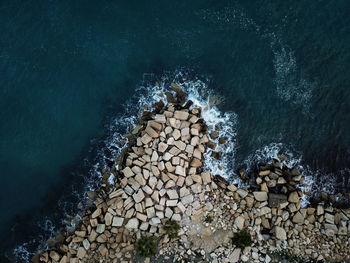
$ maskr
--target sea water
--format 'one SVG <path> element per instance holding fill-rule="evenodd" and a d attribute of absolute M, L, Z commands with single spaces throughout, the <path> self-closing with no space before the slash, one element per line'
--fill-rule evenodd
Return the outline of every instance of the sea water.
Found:
<path fill-rule="evenodd" d="M 157 1 L 109 1 L 3 0 L 0 4 L 0 157 L 2 189 L 0 193 L 0 212 L 1 262 L 26 262 L 38 246 L 46 247 L 41 241 L 54 236 L 56 230 L 65 223 L 76 223 L 68 215 L 75 216 L 86 191 L 95 188 L 103 167 L 114 160 L 127 141 L 123 136 L 143 110 L 164 97 L 162 93 L 173 81 L 181 85 L 195 105 L 203 107 L 203 116 L 212 131 L 218 124 L 228 143 L 220 146 L 221 158 L 219 163 L 208 153 L 205 157 L 206 168 L 238 184 L 237 169 L 243 166 L 250 167 L 282 154 L 288 156 L 291 163 L 301 169 L 308 183 L 304 190 L 336 192 L 349 192 L 350 98 L 349 82 L 350 8 L 348 1 Z"/>

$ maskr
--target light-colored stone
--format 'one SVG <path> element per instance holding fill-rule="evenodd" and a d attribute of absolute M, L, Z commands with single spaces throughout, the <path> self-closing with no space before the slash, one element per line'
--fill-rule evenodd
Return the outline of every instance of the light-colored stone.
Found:
<path fill-rule="evenodd" d="M 166 123 L 166 119 L 165 115 L 161 114 L 156 114 L 155 119 L 156 122 L 161 123 Z"/>
<path fill-rule="evenodd" d="M 324 213 L 324 207 L 322 205 L 318 205 L 317 208 L 316 214 L 317 216 L 325 214 Z"/>
<path fill-rule="evenodd" d="M 166 143 L 162 142 L 161 141 L 158 145 L 158 151 L 163 153 L 164 152 L 167 150 L 168 146 Z"/>
<path fill-rule="evenodd" d="M 186 146 L 186 144 L 184 142 L 180 141 L 175 141 L 174 144 L 178 149 L 182 151 L 185 150 Z"/>
<path fill-rule="evenodd" d="M 235 224 L 239 230 L 242 230 L 244 228 L 244 224 L 245 220 L 243 216 L 239 216 L 235 218 Z"/>
<path fill-rule="evenodd" d="M 126 178 L 134 176 L 134 172 L 129 168 L 131 167 L 127 167 L 122 170 L 122 171 L 125 177 L 128 177 Z"/>
<path fill-rule="evenodd" d="M 108 227 L 109 226 L 112 224 L 113 216 L 111 213 L 107 212 L 104 219 L 105 219 L 105 223 Z"/>
<path fill-rule="evenodd" d="M 170 199 L 178 199 L 179 198 L 178 194 L 176 190 L 169 190 L 168 189 L 167 194 Z"/>
<path fill-rule="evenodd" d="M 193 158 L 193 160 L 192 160 L 190 165 L 193 167 L 198 167 L 202 166 L 202 162 L 198 159 L 197 158 Z"/>
<path fill-rule="evenodd" d="M 238 262 L 240 258 L 241 250 L 240 248 L 236 248 L 228 257 L 228 262 L 230 263 L 234 263 Z"/>
<path fill-rule="evenodd" d="M 211 177 L 210 172 L 205 172 L 201 173 L 201 176 L 204 184 L 209 184 L 211 181 Z"/>
<path fill-rule="evenodd" d="M 148 135 L 153 138 L 155 138 L 159 137 L 159 136 L 158 132 L 154 130 L 151 126 L 147 126 L 145 130 Z"/>
<path fill-rule="evenodd" d="M 239 189 L 235 192 L 237 192 L 241 198 L 245 198 L 248 194 L 248 193 L 249 192 L 244 189 Z"/>
<path fill-rule="evenodd" d="M 181 201 L 184 205 L 192 203 L 194 199 L 192 194 L 188 195 L 187 195 L 181 198 Z"/>
<path fill-rule="evenodd" d="M 132 218 L 132 220 L 131 218 L 125 226 L 125 228 L 130 229 L 137 229 L 139 225 L 139 222 L 137 218 Z"/>
<path fill-rule="evenodd" d="M 179 120 L 187 120 L 189 116 L 189 113 L 184 111 L 175 111 L 174 114 L 174 118 L 175 118 Z"/>
<path fill-rule="evenodd" d="M 277 239 L 282 240 L 286 240 L 287 238 L 286 231 L 281 227 L 276 226 L 274 232 L 275 230 L 275 235 Z"/>
<path fill-rule="evenodd" d="M 191 190 L 195 193 L 201 193 L 202 189 L 202 188 L 201 184 L 197 183 L 192 185 L 191 186 Z"/>
<path fill-rule="evenodd" d="M 185 171 L 183 167 L 181 165 L 177 165 L 175 168 L 175 174 L 177 174 L 181 176 L 185 176 Z"/>
<path fill-rule="evenodd" d="M 170 219 L 172 217 L 173 213 L 172 209 L 168 207 L 165 209 L 165 217 Z"/>
<path fill-rule="evenodd" d="M 123 225 L 124 219 L 124 218 L 116 216 L 113 218 L 112 226 L 115 227 L 119 227 Z"/>
<path fill-rule="evenodd" d="M 171 153 L 167 152 L 163 155 L 163 160 L 165 161 L 169 161 L 173 156 Z"/>
<path fill-rule="evenodd" d="M 297 191 L 293 191 L 295 192 L 290 193 L 288 198 L 288 202 L 294 203 L 298 203 L 300 200 L 299 196 Z"/>
<path fill-rule="evenodd" d="M 77 256 L 79 259 L 83 259 L 85 257 L 86 253 L 86 251 L 83 247 L 79 247 L 77 251 Z"/>
<path fill-rule="evenodd" d="M 91 216 L 91 218 L 94 218 L 92 219 L 96 218 L 101 215 L 101 209 L 99 208 L 97 208 L 93 213 Z"/>
<path fill-rule="evenodd" d="M 158 151 L 153 151 L 152 154 L 151 158 L 151 162 L 157 162 L 159 158 L 159 156 L 157 152 Z"/>
<path fill-rule="evenodd" d="M 167 200 L 166 202 L 166 206 L 171 207 L 177 206 L 178 199 L 177 201 L 177 199 L 173 199 L 171 200 Z"/>
<path fill-rule="evenodd" d="M 173 214 L 173 216 L 171 218 L 171 220 L 177 221 L 181 221 L 181 215 L 177 213 Z"/>
<path fill-rule="evenodd" d="M 142 201 L 145 197 L 145 196 L 142 190 L 140 189 L 138 192 L 133 194 L 133 198 L 136 204 L 137 203 L 138 203 Z"/>
<path fill-rule="evenodd" d="M 292 220 L 294 223 L 303 224 L 304 222 L 304 216 L 299 212 L 298 212 L 293 216 Z"/>
<path fill-rule="evenodd" d="M 142 143 L 146 145 L 150 142 L 152 141 L 152 137 L 150 136 L 146 133 L 141 137 L 141 139 Z"/>
<path fill-rule="evenodd" d="M 268 196 L 267 193 L 262 191 L 259 192 L 255 191 L 257 192 L 253 192 L 254 196 L 255 199 L 260 202 L 266 201 L 268 200 Z"/>

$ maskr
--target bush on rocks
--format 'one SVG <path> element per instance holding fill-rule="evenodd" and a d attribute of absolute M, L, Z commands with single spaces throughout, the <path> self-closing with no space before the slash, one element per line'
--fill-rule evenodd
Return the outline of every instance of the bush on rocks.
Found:
<path fill-rule="evenodd" d="M 170 237 L 168 238 L 174 238 L 178 237 L 178 232 L 180 228 L 179 224 L 176 221 L 172 220 L 167 220 L 164 225 L 163 228 L 168 236 Z"/>
<path fill-rule="evenodd" d="M 239 248 L 244 249 L 244 248 L 252 245 L 252 241 L 251 236 L 249 232 L 245 230 L 241 230 L 241 231 L 234 233 L 234 235 L 232 239 L 232 244 Z"/>
<path fill-rule="evenodd" d="M 144 236 L 137 240 L 136 247 L 136 253 L 142 257 L 150 257 L 154 255 L 155 255 L 157 248 L 156 241 L 154 237 L 152 236 Z"/>

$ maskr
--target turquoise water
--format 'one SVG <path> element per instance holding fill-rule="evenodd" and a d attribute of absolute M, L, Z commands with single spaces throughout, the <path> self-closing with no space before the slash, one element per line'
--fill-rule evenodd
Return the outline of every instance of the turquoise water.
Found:
<path fill-rule="evenodd" d="M 219 106 L 221 110 L 235 112 L 237 117 L 235 157 L 233 167 L 238 167 L 249 159 L 257 157 L 257 152 L 267 155 L 273 150 L 292 153 L 318 182 L 328 182 L 324 184 L 315 183 L 315 189 L 348 191 L 350 187 L 349 177 L 350 149 L 350 91 L 349 87 L 350 1 L 170 1 L 94 1 L 2 0 L 0 4 L 0 157 L 2 188 L 0 195 L 0 230 L 1 242 L 7 250 L 46 234 L 59 222 L 65 212 L 74 210 L 76 198 L 72 191 L 82 191 L 81 183 L 89 177 L 89 171 L 101 154 L 98 148 L 107 146 L 111 135 L 118 127 L 118 123 L 113 123 L 114 118 L 125 112 L 126 103 L 134 94 L 138 86 L 181 71 L 205 81 L 214 93 L 225 98 Z"/>

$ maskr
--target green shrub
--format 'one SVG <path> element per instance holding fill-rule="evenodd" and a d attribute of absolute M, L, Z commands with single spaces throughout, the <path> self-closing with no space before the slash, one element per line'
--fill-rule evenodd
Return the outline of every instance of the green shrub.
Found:
<path fill-rule="evenodd" d="M 155 255 L 157 248 L 156 241 L 154 237 L 152 236 L 144 236 L 137 240 L 136 247 L 136 253 L 142 257 L 150 257 L 154 255 Z"/>
<path fill-rule="evenodd" d="M 234 235 L 232 239 L 232 244 L 239 248 L 243 249 L 246 247 L 251 246 L 252 242 L 251 236 L 250 233 L 245 230 L 241 230 L 241 231 L 234 233 Z"/>
<path fill-rule="evenodd" d="M 175 221 L 171 220 L 167 220 L 169 221 L 166 221 L 163 227 L 163 228 L 168 236 L 171 238 L 175 238 L 178 237 L 178 232 L 180 228 L 179 224 Z"/>

